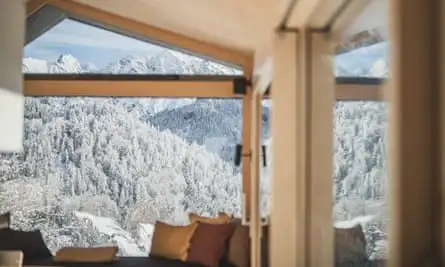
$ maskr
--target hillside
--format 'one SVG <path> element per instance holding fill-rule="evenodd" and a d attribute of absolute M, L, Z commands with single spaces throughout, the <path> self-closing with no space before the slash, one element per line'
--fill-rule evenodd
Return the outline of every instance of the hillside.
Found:
<path fill-rule="evenodd" d="M 159 219 L 181 224 L 186 222 L 185 211 L 193 211 L 205 214 L 227 211 L 240 215 L 241 177 L 233 162 L 235 144 L 240 142 L 242 112 L 239 100 L 120 98 L 27 98 L 25 108 L 25 153 L 0 155 L 0 211 L 13 210 L 14 227 L 28 229 L 40 228 L 44 233 L 45 239 L 53 250 L 67 245 L 90 246 L 109 243 L 124 244 L 123 255 L 136 255 L 149 249 L 137 240 L 147 240 L 144 234 L 154 220 Z M 384 104 L 371 102 L 338 102 L 335 108 L 334 121 L 334 221 L 342 221 L 367 216 L 368 220 L 364 224 L 372 255 L 385 254 L 385 248 L 378 245 L 386 241 L 386 173 L 385 130 L 387 126 L 386 108 Z M 100 70 L 91 63 L 81 63 L 71 55 L 62 55 L 54 62 L 28 58 L 24 59 L 23 71 L 37 73 L 163 73 L 190 74 L 195 73 L 232 74 L 237 72 L 217 64 L 186 58 L 175 52 L 164 51 L 145 57 L 128 56 Z M 382 46 L 375 46 L 364 62 L 343 56 L 337 63 L 336 72 L 346 76 L 354 75 L 379 77 L 387 75 L 386 59 L 379 57 Z M 263 141 L 270 144 L 269 115 L 274 107 L 265 101 Z M 269 191 L 268 168 L 264 168 L 262 192 L 264 197 Z M 263 198 L 262 212 L 266 213 L 267 199 Z M 101 222 L 114 226 L 104 227 Z"/>

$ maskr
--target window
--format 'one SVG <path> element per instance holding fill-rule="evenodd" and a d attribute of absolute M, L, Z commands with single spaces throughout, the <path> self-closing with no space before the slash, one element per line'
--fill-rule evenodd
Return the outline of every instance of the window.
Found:
<path fill-rule="evenodd" d="M 29 41 L 24 50 L 25 57 L 23 67 L 26 73 L 87 73 L 138 74 L 161 74 L 240 75 L 242 71 L 225 65 L 154 44 L 149 42 L 130 37 L 71 19 L 67 17 L 53 23 L 48 31 L 44 32 L 39 29 L 32 28 L 37 26 L 28 21 L 28 34 L 33 34 L 39 37 L 28 37 Z M 45 7 L 42 12 L 52 13 L 59 12 L 50 7 Z M 62 14 L 57 17 L 67 16 Z"/>
<path fill-rule="evenodd" d="M 241 142 L 242 107 L 239 99 L 157 98 L 25 97 L 25 128 L 23 153 L 0 154 L 0 213 L 12 211 L 12 228 L 27 230 L 40 229 L 48 247 L 54 252 L 65 246 L 87 247 L 111 244 L 117 245 L 121 256 L 145 256 L 149 252 L 154 221 L 160 220 L 173 224 L 188 224 L 187 213 L 193 212 L 212 217 L 218 212 L 226 212 L 241 216 L 241 172 L 234 162 L 236 144 Z M 125 74 L 209 74 L 214 75 L 239 73 L 239 70 L 156 46 L 71 20 L 65 19 L 26 46 L 23 67 L 24 73 L 98 73 Z"/>
<path fill-rule="evenodd" d="M 25 230 L 40 229 L 48 246 L 54 252 L 63 246 L 77 246 L 84 247 L 112 244 L 118 245 L 121 255 L 132 256 L 148 255 L 154 221 L 160 220 L 173 224 L 188 224 L 187 212 L 194 212 L 211 217 L 220 211 L 241 215 L 241 173 L 234 165 L 234 146 L 241 141 L 241 100 L 181 99 L 134 99 L 124 98 L 54 97 L 36 98 L 26 97 L 24 152 L 16 154 L 0 154 L 0 212 L 12 211 L 12 227 Z"/>

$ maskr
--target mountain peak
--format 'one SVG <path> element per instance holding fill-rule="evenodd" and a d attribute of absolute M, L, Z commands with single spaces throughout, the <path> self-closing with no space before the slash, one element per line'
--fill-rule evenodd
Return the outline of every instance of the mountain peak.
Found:
<path fill-rule="evenodd" d="M 64 64 L 79 64 L 79 61 L 75 57 L 70 54 L 62 54 L 58 57 L 57 62 L 57 63 Z"/>

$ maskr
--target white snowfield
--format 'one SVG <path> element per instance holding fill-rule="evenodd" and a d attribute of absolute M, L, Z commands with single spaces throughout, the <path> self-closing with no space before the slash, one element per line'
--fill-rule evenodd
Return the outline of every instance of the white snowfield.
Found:
<path fill-rule="evenodd" d="M 111 218 L 97 216 L 84 212 L 74 212 L 79 219 L 86 220 L 95 228 L 102 234 L 109 236 L 115 243 L 113 244 L 119 246 L 119 253 L 125 255 L 140 256 L 144 256 L 148 255 L 148 249 L 151 242 L 146 241 L 150 240 L 153 233 L 154 228 L 152 225 L 148 224 L 141 225 L 141 231 L 139 231 L 140 236 L 139 236 L 138 240 L 134 240 L 130 234 L 119 226 L 115 220 Z M 111 244 L 102 244 L 104 246 Z M 145 250 L 141 249 L 142 246 Z M 143 243 L 148 242 L 145 244 Z"/>

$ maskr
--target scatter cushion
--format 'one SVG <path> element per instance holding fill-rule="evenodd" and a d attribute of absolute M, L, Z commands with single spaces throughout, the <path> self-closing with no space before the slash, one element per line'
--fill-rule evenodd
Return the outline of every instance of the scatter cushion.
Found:
<path fill-rule="evenodd" d="M 106 263 L 113 262 L 117 260 L 117 256 L 118 248 L 116 247 L 97 247 L 91 248 L 69 247 L 65 247 L 57 251 L 53 259 L 54 262 L 64 262 L 69 263 L 67 262 L 88 263 Z"/>
<path fill-rule="evenodd" d="M 224 261 L 234 265 L 238 267 L 250 267 L 250 244 L 249 227 L 242 224 L 241 219 L 233 218 L 231 221 L 231 223 L 235 224 L 235 229 L 229 241 L 227 256 L 226 255 Z M 269 248 L 268 244 L 269 240 L 269 225 L 263 225 L 261 229 L 262 230 L 261 247 L 261 267 L 268 267 L 269 257 Z"/>
<path fill-rule="evenodd" d="M 31 260 L 52 257 L 52 253 L 47 247 L 44 241 L 40 231 L 20 231 L 9 229 L 0 230 L 0 250 L 19 250 L 23 252 L 24 256 L 24 260 Z"/>
<path fill-rule="evenodd" d="M 206 217 L 198 215 L 194 213 L 190 213 L 189 216 L 190 222 L 192 223 L 196 222 L 200 222 L 212 224 L 220 224 L 227 223 L 231 220 L 231 216 L 225 213 L 221 212 L 219 212 L 217 217 Z"/>
<path fill-rule="evenodd" d="M 232 219 L 232 223 L 234 224 L 235 228 L 233 233 L 229 241 L 228 249 L 227 254 L 226 260 L 231 263 L 238 267 L 250 267 L 250 247 L 249 230 L 248 226 L 243 226 L 240 219 Z"/>
<path fill-rule="evenodd" d="M 161 257 L 171 259 L 175 259 L 185 261 L 187 257 L 191 239 L 199 223 L 192 223 L 188 225 L 184 226 L 175 226 L 171 225 L 158 221 L 156 221 L 152 241 L 152 245 L 151 249 L 150 256 Z"/>
<path fill-rule="evenodd" d="M 236 225 L 231 223 L 213 224 L 200 222 L 191 240 L 191 243 L 187 259 L 188 262 L 199 263 L 207 267 L 218 267 L 221 259 L 226 251 L 228 242 L 234 230 Z"/>
<path fill-rule="evenodd" d="M 0 230 L 2 229 L 6 229 L 10 228 L 10 212 L 7 212 L 1 215 L 0 216 Z"/>

